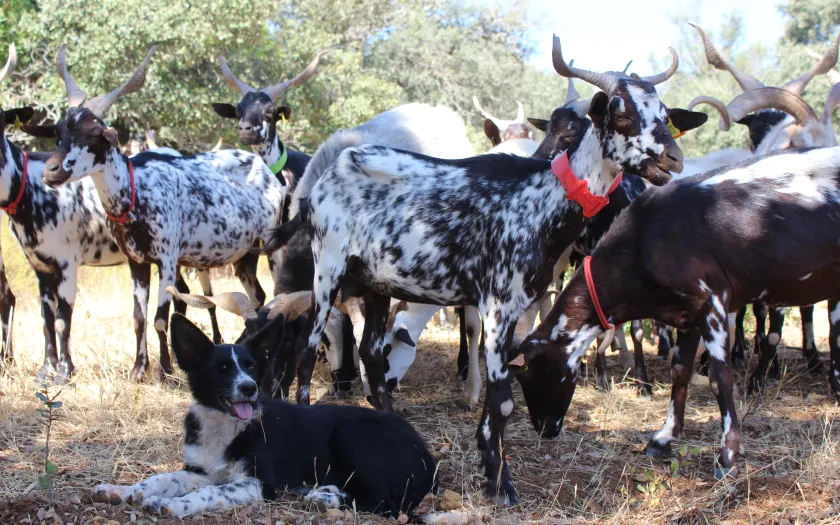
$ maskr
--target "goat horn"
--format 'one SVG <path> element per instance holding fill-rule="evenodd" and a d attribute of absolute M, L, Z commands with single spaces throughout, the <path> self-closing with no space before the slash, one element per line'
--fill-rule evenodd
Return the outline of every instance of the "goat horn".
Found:
<path fill-rule="evenodd" d="M 87 98 L 87 93 L 79 87 L 70 75 L 66 65 L 66 44 L 61 46 L 56 58 L 57 72 L 64 82 L 67 92 L 68 102 L 71 107 L 77 107 L 82 105 Z"/>
<path fill-rule="evenodd" d="M 495 117 L 485 110 L 484 110 L 476 96 L 473 96 L 473 101 L 474 107 L 478 110 L 481 115 L 487 119 L 491 120 L 502 133 L 508 126 L 507 121 Z"/>
<path fill-rule="evenodd" d="M 526 121 L 525 112 L 523 104 L 519 101 L 517 101 L 517 108 L 518 106 L 517 115 L 515 121 L 515 122 L 520 123 L 525 123 Z"/>
<path fill-rule="evenodd" d="M 677 53 L 671 46 L 667 49 L 670 51 L 672 58 L 672 62 L 668 69 L 661 73 L 652 76 L 640 77 L 643 81 L 648 82 L 655 86 L 664 82 L 673 76 L 677 70 L 679 65 L 679 58 Z"/>
<path fill-rule="evenodd" d="M 240 91 L 241 94 L 244 95 L 250 92 L 256 92 L 257 90 L 248 84 L 238 79 L 233 73 L 225 60 L 224 56 L 220 56 L 219 60 L 221 64 L 221 69 L 223 76 L 230 86 Z"/>
<path fill-rule="evenodd" d="M 832 86 L 835 84 L 840 83 L 840 72 L 839 72 L 832 68 L 825 72 L 827 75 Z M 824 57 L 808 48 L 805 49 L 808 55 L 817 60 L 820 60 Z"/>
<path fill-rule="evenodd" d="M 689 22 L 689 24 L 697 30 L 703 40 L 707 62 L 718 70 L 727 71 L 732 75 L 745 92 L 752 89 L 764 88 L 763 84 L 753 77 L 742 72 L 720 55 L 714 45 L 707 37 L 704 31 L 698 25 Z"/>
<path fill-rule="evenodd" d="M 580 96 L 574 85 L 574 81 L 572 77 L 569 77 L 567 90 L 566 99 L 563 105 L 564 107 L 577 100 L 581 97 Z M 574 62 L 574 58 L 569 62 L 569 66 L 573 66 Z"/>
<path fill-rule="evenodd" d="M 801 76 L 783 85 L 781 88 L 801 96 L 807 85 L 815 76 L 828 73 L 836 66 L 838 59 L 838 48 L 840 45 L 840 34 L 824 55 L 819 56 L 819 61 L 807 72 Z"/>
<path fill-rule="evenodd" d="M 731 120 L 725 104 L 723 102 L 716 98 L 708 96 L 697 96 L 688 104 L 687 109 L 690 111 L 699 104 L 706 104 L 715 108 L 720 113 L 720 120 L 719 129 L 723 131 L 729 131 L 731 126 Z"/>
<path fill-rule="evenodd" d="M 261 90 L 270 97 L 272 101 L 276 101 L 284 92 L 291 88 L 302 84 L 311 78 L 314 74 L 317 66 L 322 55 L 328 52 L 328 50 L 322 50 L 317 53 L 315 57 L 303 71 L 291 79 L 276 85 L 265 88 Z"/>
<path fill-rule="evenodd" d="M 611 344 L 615 336 L 616 330 L 621 328 L 615 327 L 608 329 L 601 344 L 596 352 L 599 354 L 603 353 Z"/>
<path fill-rule="evenodd" d="M 240 292 L 229 292 L 214 296 L 207 296 L 183 293 L 178 292 L 176 288 L 172 286 L 168 286 L 167 291 L 179 300 L 193 308 L 206 309 L 218 307 L 247 319 L 256 319 L 257 315 L 248 297 L 244 294 Z"/>
<path fill-rule="evenodd" d="M 840 80 L 834 84 L 829 92 L 821 118 L 822 122 L 828 127 L 831 123 L 831 119 L 834 111 L 840 104 Z"/>
<path fill-rule="evenodd" d="M 7 61 L 5 65 L 1 71 L 0 69 L 0 83 L 10 76 L 14 71 L 16 65 L 17 59 L 16 48 L 13 42 L 9 47 L 9 52 Z"/>
<path fill-rule="evenodd" d="M 219 138 L 216 144 L 212 149 L 211 151 L 215 152 L 221 150 L 223 143 L 223 139 L 221 138 Z"/>
<path fill-rule="evenodd" d="M 631 66 L 633 62 L 632 58 L 627 64 L 624 69 L 623 68 L 622 74 L 627 74 L 627 72 L 630 66 Z"/>
<path fill-rule="evenodd" d="M 285 316 L 287 321 L 294 321 L 312 305 L 312 291 L 300 291 L 281 296 L 280 300 L 275 303 L 269 311 L 268 318 L 272 319 L 281 314 Z"/>
<path fill-rule="evenodd" d="M 106 95 L 97 97 L 87 102 L 85 106 L 101 119 L 108 110 L 121 96 L 139 91 L 145 83 L 148 66 L 157 46 L 153 45 L 149 50 L 140 64 L 131 76 L 119 87 Z"/>
<path fill-rule="evenodd" d="M 613 94 L 616 84 L 616 77 L 608 73 L 598 73 L 573 67 L 565 62 L 562 55 L 561 43 L 558 36 L 554 34 L 553 39 L 552 59 L 554 68 L 558 74 L 566 78 L 578 78 L 597 87 L 609 95 Z"/>
<path fill-rule="evenodd" d="M 813 109 L 800 96 L 783 89 L 770 87 L 764 87 L 745 92 L 734 99 L 728 104 L 727 109 L 731 120 L 737 122 L 750 113 L 769 108 L 780 110 L 794 117 L 797 123 L 801 125 L 811 119 L 817 120 L 817 116 Z"/>
<path fill-rule="evenodd" d="M 538 305 L 534 302 L 522 315 L 517 322 L 514 329 L 514 341 L 523 341 L 533 329 L 536 318 L 539 311 Z"/>

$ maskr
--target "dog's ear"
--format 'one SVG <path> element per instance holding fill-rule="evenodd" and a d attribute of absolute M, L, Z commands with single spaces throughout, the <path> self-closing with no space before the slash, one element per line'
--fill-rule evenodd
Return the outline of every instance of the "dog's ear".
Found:
<path fill-rule="evenodd" d="M 170 323 L 171 345 L 174 354 L 179 365 L 184 371 L 189 372 L 200 368 L 207 358 L 215 345 L 202 330 L 197 327 L 183 315 L 176 313 L 172 315 Z"/>
<path fill-rule="evenodd" d="M 285 323 L 285 318 L 282 314 L 268 321 L 268 324 L 244 341 L 243 345 L 248 349 L 254 359 L 258 362 L 258 366 L 260 375 L 265 371 L 272 356 L 279 346 L 284 333 Z"/>

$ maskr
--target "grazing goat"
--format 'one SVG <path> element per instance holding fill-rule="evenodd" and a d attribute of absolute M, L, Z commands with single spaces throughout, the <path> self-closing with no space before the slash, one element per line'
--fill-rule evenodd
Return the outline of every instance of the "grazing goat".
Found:
<path fill-rule="evenodd" d="M 305 501 L 334 508 L 345 502 L 360 512 L 384 514 L 396 518 L 402 511 L 409 515 L 429 492 L 436 490 L 436 463 L 423 440 L 410 424 L 396 415 L 380 413 L 359 407 L 321 406 L 306 407 L 259 396 L 258 384 L 264 371 L 266 350 L 274 348 L 283 335 L 284 320 L 281 315 L 259 332 L 237 345 L 216 345 L 182 315 L 172 317 L 172 348 L 179 365 L 186 373 L 194 401 L 184 420 L 184 469 L 176 472 L 159 474 L 132 486 L 99 485 L 91 491 L 94 501 L 110 503 L 142 503 L 145 511 L 165 516 L 183 517 L 205 511 L 224 509 L 261 500 L 273 500 L 285 489 L 305 494 Z"/>
<path fill-rule="evenodd" d="M 756 155 L 797 147 L 827 147 L 837 144 L 836 133 L 831 122 L 831 115 L 837 103 L 830 94 L 821 118 L 801 96 L 809 82 L 817 75 L 828 73 L 837 64 L 840 36 L 807 72 L 779 88 L 766 87 L 756 79 L 739 70 L 719 54 L 714 45 L 699 26 L 692 24 L 699 33 L 704 44 L 707 62 L 717 69 L 730 72 L 745 92 L 725 106 L 719 101 L 711 97 L 701 97 L 703 102 L 713 105 L 721 114 L 720 128 L 727 131 L 732 121 L 749 126 L 750 148 Z M 768 309 L 759 301 L 752 306 L 757 319 L 756 348 L 775 356 L 784 321 L 784 309 Z M 822 363 L 814 343 L 813 324 L 813 306 L 803 306 L 801 310 L 803 338 L 803 354 L 812 370 L 822 371 Z M 739 312 L 736 318 L 736 338 L 733 359 L 737 362 L 743 362 L 743 312 Z M 764 318 L 769 314 L 770 322 L 769 335 L 764 335 Z M 778 375 L 778 364 L 774 357 L 772 375 Z"/>
<path fill-rule="evenodd" d="M 160 283 L 155 325 L 160 341 L 162 373 L 172 372 L 166 337 L 171 296 L 166 287 L 175 284 L 178 266 L 209 268 L 237 262 L 259 241 L 268 239 L 269 231 L 279 224 L 286 191 L 282 181 L 278 180 L 259 157 L 245 152 L 228 150 L 183 157 L 176 157 L 148 152 L 129 159 L 119 152 L 116 130 L 102 122 L 102 115 L 122 94 L 135 92 L 142 87 L 153 47 L 130 79 L 110 94 L 92 99 L 72 80 L 65 63 L 66 46 L 62 46 L 57 59 L 58 70 L 66 85 L 70 107 L 64 120 L 53 126 L 58 148 L 44 167 L 44 180 L 48 186 L 58 187 L 73 181 L 90 177 L 108 218 L 107 225 L 128 260 L 134 288 L 137 359 L 131 378 L 140 379 L 148 368 L 146 341 L 146 311 L 149 295 L 151 263 L 158 267 Z"/>
<path fill-rule="evenodd" d="M 315 354 L 333 304 L 341 287 L 343 297 L 364 293 L 366 315 L 360 355 L 368 375 L 374 408 L 391 410 L 391 400 L 384 381 L 383 347 L 390 298 L 443 305 L 473 305 L 479 308 L 484 325 L 488 386 L 478 436 L 488 482 L 487 493 L 502 503 L 518 500 L 502 451 L 503 429 L 514 408 L 506 358 L 516 321 L 535 299 L 542 295 L 554 277 L 552 268 L 564 250 L 576 239 L 588 218 L 603 206 L 621 171 L 636 173 L 659 185 L 668 181 L 671 172 L 682 170 L 682 153 L 666 127 L 667 113 L 653 86 L 668 79 L 677 69 L 679 59 L 672 49 L 672 63 L 666 72 L 650 77 L 631 77 L 618 73 L 596 73 L 568 66 L 563 59 L 558 38 L 554 37 L 554 68 L 563 76 L 580 78 L 604 90 L 594 96 L 588 115 L 594 123 L 580 140 L 552 162 L 505 155 L 485 155 L 463 160 L 442 160 L 376 145 L 345 149 L 309 192 L 301 194 L 300 213 L 276 233 L 271 249 L 282 246 L 299 227 L 311 233 L 315 265 L 313 329 L 298 363 L 298 401 L 306 402 Z"/>
<path fill-rule="evenodd" d="M 582 356 L 592 339 L 609 328 L 632 319 L 652 318 L 680 329 L 672 363 L 673 384 L 670 409 L 665 424 L 649 443 L 647 453 L 655 456 L 670 452 L 672 439 L 682 431 L 687 387 L 701 337 L 709 354 L 709 379 L 720 406 L 723 432 L 715 473 L 719 478 L 731 471 L 743 447 L 733 394 L 733 378 L 730 366 L 728 318 L 739 308 L 760 297 L 772 306 L 808 304 L 840 295 L 839 255 L 834 224 L 825 218 L 840 215 L 840 148 L 789 150 L 672 183 L 638 197 L 618 219 L 593 252 L 589 271 L 579 270 L 558 299 L 548 319 L 520 345 L 521 354 L 513 362 L 536 430 L 546 437 L 557 436 L 573 394 Z M 832 348 L 834 372 L 831 383 L 835 396 L 840 396 L 840 352 Z M 763 365 L 771 357 L 762 352 Z"/>

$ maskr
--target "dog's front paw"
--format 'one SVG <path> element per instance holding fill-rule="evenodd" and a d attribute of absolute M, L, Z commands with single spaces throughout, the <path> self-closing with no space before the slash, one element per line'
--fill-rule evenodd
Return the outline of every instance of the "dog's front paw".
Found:
<path fill-rule="evenodd" d="M 166 498 L 162 498 L 158 496 L 152 496 L 143 501 L 143 511 L 147 513 L 147 514 L 163 516 L 163 517 L 174 516 L 173 508 L 171 504 L 171 500 Z"/>
<path fill-rule="evenodd" d="M 120 487 L 108 484 L 99 484 L 91 492 L 91 497 L 94 502 L 104 503 L 108 503 L 115 505 L 122 503 L 124 500 L 119 491 Z"/>

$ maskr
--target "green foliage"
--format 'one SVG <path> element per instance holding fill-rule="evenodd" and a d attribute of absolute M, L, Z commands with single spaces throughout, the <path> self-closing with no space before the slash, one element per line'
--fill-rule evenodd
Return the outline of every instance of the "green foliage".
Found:
<path fill-rule="evenodd" d="M 51 504 L 55 506 L 55 492 L 54 482 L 58 475 L 58 467 L 50 460 L 50 445 L 51 431 L 53 424 L 59 417 L 56 411 L 62 407 L 62 401 L 56 401 L 61 392 L 60 390 L 56 393 L 51 395 L 49 381 L 42 381 L 40 390 L 35 392 L 35 396 L 41 404 L 41 408 L 37 409 L 40 421 L 45 429 L 44 468 L 43 474 L 38 476 L 39 485 L 43 491 L 47 493 Z"/>

